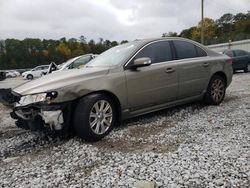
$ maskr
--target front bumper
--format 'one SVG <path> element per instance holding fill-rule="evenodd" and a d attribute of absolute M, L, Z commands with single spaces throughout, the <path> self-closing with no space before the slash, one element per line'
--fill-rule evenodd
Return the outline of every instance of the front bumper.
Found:
<path fill-rule="evenodd" d="M 25 106 L 21 106 L 15 107 L 13 108 L 13 112 L 11 112 L 11 116 L 12 118 L 17 120 L 16 125 L 21 128 L 28 129 L 35 131 L 51 130 L 52 131 L 60 131 L 68 128 L 70 124 L 67 120 L 66 122 L 65 119 L 70 119 L 69 116 L 69 106 L 72 106 L 68 103 L 62 103 L 60 104 L 52 104 L 48 105 L 44 104 L 32 104 Z"/>
<path fill-rule="evenodd" d="M 17 104 L 22 96 L 14 92 L 10 89 L 0 89 L 0 102 L 7 104 L 13 105 L 13 110 L 10 114 L 12 118 L 16 120 L 16 125 L 21 128 L 28 129 L 36 131 L 36 130 L 41 131 L 45 130 L 62 131 L 64 133 L 72 132 L 71 126 L 73 123 L 72 117 L 74 112 L 74 107 L 77 101 L 73 101 L 58 103 L 47 104 L 43 103 L 34 103 L 27 105 L 23 106 Z"/>
<path fill-rule="evenodd" d="M 24 124 L 22 128 L 34 130 L 50 129 L 51 130 L 62 130 L 64 126 L 65 121 L 64 120 L 63 111 L 65 107 L 65 105 L 59 105 L 61 104 L 52 105 L 32 104 L 27 106 L 21 107 L 14 107 L 12 114 L 11 112 L 11 117 L 20 121 Z M 20 125 L 20 122 L 19 124 L 16 125 Z"/>

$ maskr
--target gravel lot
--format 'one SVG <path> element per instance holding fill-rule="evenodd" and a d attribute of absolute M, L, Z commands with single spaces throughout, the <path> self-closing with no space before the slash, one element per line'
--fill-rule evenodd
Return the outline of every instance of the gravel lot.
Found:
<path fill-rule="evenodd" d="M 154 180 L 159 187 L 250 187 L 250 181 L 250 73 L 239 73 L 234 75 L 233 82 L 229 88 L 224 102 L 219 106 L 206 106 L 200 103 L 195 103 L 165 110 L 130 120 L 125 122 L 102 141 L 92 144 L 86 143 L 78 138 L 72 138 L 68 140 L 62 140 L 32 133 L 15 127 L 14 122 L 9 116 L 10 109 L 0 104 L 0 187 L 120 187 L 132 187 L 137 180 Z M 25 81 L 18 79 L 9 79 L 0 83 L 0 87 L 11 87 Z"/>

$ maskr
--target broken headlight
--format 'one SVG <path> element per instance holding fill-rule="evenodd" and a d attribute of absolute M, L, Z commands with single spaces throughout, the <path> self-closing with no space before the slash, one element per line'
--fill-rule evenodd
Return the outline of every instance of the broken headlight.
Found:
<path fill-rule="evenodd" d="M 57 92 L 53 91 L 52 92 L 44 93 L 42 93 L 30 95 L 23 96 L 21 97 L 19 102 L 15 104 L 17 105 L 15 106 L 21 106 L 30 105 L 28 104 L 43 102 L 47 104 L 50 104 L 54 98 L 55 99 L 57 96 Z"/>

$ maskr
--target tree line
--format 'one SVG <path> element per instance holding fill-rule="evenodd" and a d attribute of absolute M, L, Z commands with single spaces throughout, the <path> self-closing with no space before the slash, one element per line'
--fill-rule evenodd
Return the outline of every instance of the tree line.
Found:
<path fill-rule="evenodd" d="M 117 41 L 103 40 L 105 39 L 100 38 L 98 42 L 91 40 L 87 42 L 85 36 L 80 36 L 79 39 L 72 38 L 67 40 L 66 38 L 62 38 L 59 40 L 52 40 L 27 38 L 23 40 L 13 39 L 0 40 L 0 70 L 3 69 L 32 68 L 38 65 L 44 64 L 48 64 L 53 61 L 58 64 L 64 62 L 70 58 L 89 53 L 99 54 L 106 50 L 119 44 Z M 128 42 L 129 41 L 123 40 L 120 44 Z"/>
<path fill-rule="evenodd" d="M 223 15 L 218 19 L 214 20 L 210 18 L 204 18 L 204 23 L 203 21 L 204 29 L 204 41 L 205 45 L 215 44 L 227 42 L 232 41 L 236 41 L 240 40 L 249 39 L 250 37 L 250 11 L 248 11 L 245 15 L 244 13 L 232 14 L 228 13 Z M 177 37 L 175 36 L 187 38 L 200 42 L 201 30 L 201 22 L 199 22 L 197 26 L 194 26 L 187 29 L 182 30 L 179 34 L 175 32 L 170 32 L 161 34 L 164 37 L 168 36 Z"/>
<path fill-rule="evenodd" d="M 38 65 L 44 64 L 48 64 L 52 61 L 58 64 L 64 62 L 68 59 L 80 55 L 90 53 L 99 54 L 106 50 L 119 44 L 128 43 L 127 39 L 120 42 L 107 40 L 100 38 L 97 42 L 92 39 L 88 41 L 84 36 L 80 36 L 79 39 L 73 38 L 68 39 L 62 38 L 58 40 L 37 39 L 27 38 L 23 40 L 13 39 L 0 40 L 0 69 L 32 68 Z M 224 42 L 241 40 L 250 38 L 250 10 L 247 14 L 239 13 L 234 15 L 229 13 L 225 14 L 216 20 L 209 18 L 204 18 L 204 33 L 205 45 L 220 43 Z M 188 38 L 200 42 L 201 22 L 197 25 L 183 30 L 179 33 L 173 32 L 163 33 L 161 37 L 174 36 Z"/>

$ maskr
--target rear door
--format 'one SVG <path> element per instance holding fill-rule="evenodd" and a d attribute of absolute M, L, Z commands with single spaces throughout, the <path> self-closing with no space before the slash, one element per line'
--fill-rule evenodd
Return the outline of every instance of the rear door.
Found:
<path fill-rule="evenodd" d="M 142 49 L 138 53 L 129 63 L 133 63 L 135 59 L 145 57 L 151 58 L 152 65 L 138 68 L 134 70 L 125 68 L 125 72 L 127 84 L 127 88 L 128 104 L 131 111 L 137 110 L 142 108 L 149 107 L 168 102 L 176 100 L 178 92 L 178 70 L 177 65 L 173 60 L 172 53 L 169 41 L 157 41 L 147 45 L 147 46 Z"/>
<path fill-rule="evenodd" d="M 206 88 L 206 84 L 207 84 L 210 72 L 210 68 L 211 66 L 208 60 L 207 53 L 201 48 L 197 46 L 190 42 L 182 40 L 173 40 L 174 48 L 175 48 L 177 61 L 179 65 L 179 88 L 178 99 L 181 99 L 201 94 Z"/>

